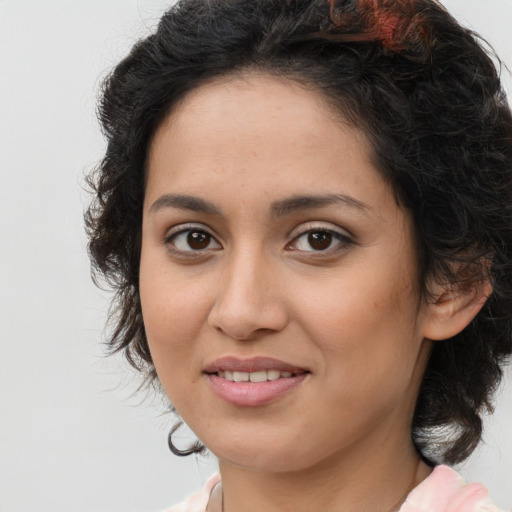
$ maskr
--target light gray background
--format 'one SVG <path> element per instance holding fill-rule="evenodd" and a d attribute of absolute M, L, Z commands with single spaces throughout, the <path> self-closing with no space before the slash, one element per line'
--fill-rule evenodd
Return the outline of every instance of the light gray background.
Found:
<path fill-rule="evenodd" d="M 158 403 L 141 403 L 142 395 L 130 396 L 139 382 L 119 358 L 103 359 L 101 342 L 108 297 L 94 288 L 90 280 L 81 216 L 88 198 L 81 188 L 84 172 L 93 167 L 102 154 L 103 144 L 95 118 L 95 98 L 100 78 L 124 55 L 136 38 L 148 34 L 169 2 L 161 0 L 89 0 L 83 3 L 66 0 L 0 0 L 0 512 L 103 512 L 154 512 L 171 505 L 198 487 L 215 466 L 213 460 L 176 459 L 166 449 L 166 434 L 172 418 L 161 414 L 162 408 Z M 512 504 L 512 386 L 502 386 L 496 415 L 486 423 L 485 443 L 461 470 L 467 478 L 485 481 L 498 504 L 509 509 Z M 483 34 L 512 68 L 512 0 L 446 0 L 446 4 L 457 17 Z M 512 81 L 506 76 L 508 91 Z"/>

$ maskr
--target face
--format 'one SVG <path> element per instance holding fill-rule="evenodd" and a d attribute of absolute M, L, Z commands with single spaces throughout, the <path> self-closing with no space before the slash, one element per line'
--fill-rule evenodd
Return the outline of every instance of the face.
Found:
<path fill-rule="evenodd" d="M 390 444 L 410 443 L 410 424 L 419 385 L 429 352 L 422 331 L 427 316 L 420 298 L 411 219 L 396 203 L 393 192 L 371 163 L 369 145 L 363 134 L 329 111 L 321 96 L 294 83 L 262 75 L 249 75 L 243 78 L 220 79 L 193 90 L 164 122 L 155 135 L 150 151 L 143 221 L 140 292 L 147 338 L 160 382 L 179 415 L 221 461 L 248 468 L 277 471 L 306 468 L 333 457 L 344 457 Z"/>

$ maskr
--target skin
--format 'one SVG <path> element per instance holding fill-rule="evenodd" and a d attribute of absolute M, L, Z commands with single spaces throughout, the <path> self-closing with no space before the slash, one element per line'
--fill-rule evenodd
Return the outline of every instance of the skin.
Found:
<path fill-rule="evenodd" d="M 431 342 L 465 325 L 482 304 L 469 308 L 454 295 L 440 289 L 437 304 L 427 305 L 420 296 L 411 217 L 397 203 L 392 190 L 372 164 L 371 151 L 365 136 L 329 109 L 320 94 L 284 79 L 254 73 L 216 80 L 191 91 L 159 127 L 152 142 L 148 161 L 140 272 L 140 294 L 148 343 L 161 384 L 178 413 L 219 460 L 226 512 L 339 510 L 387 512 L 400 502 L 410 488 L 428 475 L 430 469 L 420 462 L 411 440 L 410 426 L 420 382 L 428 359 Z M 296 388 L 269 404 L 256 407 L 238 407 L 224 401 L 213 391 L 204 367 L 223 356 L 275 358 L 310 371 Z M 335 201 L 284 208 L 282 202 L 298 196 L 323 196 L 345 195 L 345 201 Z M 308 233 L 321 231 L 331 245 L 321 251 L 312 247 Z M 200 233 L 207 245 L 192 248 L 186 239 L 190 232 Z M 192 196 L 196 203 L 176 201 L 175 196 Z M 212 206 L 197 212 L 198 199 Z M 213 500 L 209 510 L 221 508 Z"/>

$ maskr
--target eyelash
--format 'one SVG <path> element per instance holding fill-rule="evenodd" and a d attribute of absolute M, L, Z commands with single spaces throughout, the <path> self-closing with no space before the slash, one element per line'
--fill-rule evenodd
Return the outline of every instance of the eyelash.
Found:
<path fill-rule="evenodd" d="M 164 239 L 164 243 L 173 253 L 190 257 L 198 256 L 207 251 L 212 251 L 208 247 L 213 240 L 220 248 L 220 243 L 216 241 L 215 237 L 204 228 L 193 225 L 188 225 L 186 226 L 181 226 L 166 235 Z M 208 238 L 208 243 L 206 247 L 202 249 L 179 249 L 176 245 L 176 239 L 182 235 L 187 235 L 187 240 L 184 242 L 190 246 L 188 238 L 191 234 L 197 234 L 206 235 Z M 213 249 L 218 251 L 218 248 Z"/>
<path fill-rule="evenodd" d="M 312 226 L 308 229 L 300 232 L 287 244 L 285 248 L 291 251 L 295 251 L 303 254 L 308 253 L 314 257 L 319 257 L 327 255 L 334 255 L 344 250 L 350 245 L 355 243 L 351 237 L 338 231 L 324 227 L 318 226 Z M 164 243 L 174 254 L 190 257 L 195 257 L 202 256 L 213 251 L 220 250 L 222 246 L 209 231 L 201 227 L 190 225 L 185 226 L 181 226 L 165 236 Z M 325 248 L 316 249 L 311 246 L 311 241 L 306 242 L 311 248 L 310 250 L 298 249 L 294 247 L 302 238 L 310 236 L 314 234 L 329 235 L 328 244 Z M 195 248 L 190 247 L 190 240 L 187 238 L 192 234 L 206 235 L 207 239 L 207 245 L 203 248 Z M 187 236 L 185 243 L 188 245 L 189 249 L 181 249 L 176 246 L 176 239 L 180 236 Z M 219 247 L 209 248 L 213 241 Z M 320 237 L 319 243 L 326 243 Z M 333 249 L 332 244 L 337 241 L 338 242 Z"/>
<path fill-rule="evenodd" d="M 351 237 L 338 231 L 324 227 L 311 227 L 305 231 L 301 231 L 287 246 L 288 249 L 293 244 L 295 244 L 302 238 L 315 234 L 329 235 L 331 237 L 328 246 L 324 249 L 314 249 L 311 245 L 311 240 L 307 242 L 311 248 L 311 250 L 290 249 L 306 253 L 311 253 L 316 256 L 333 255 L 343 251 L 350 245 L 355 243 Z M 330 246 L 336 241 L 339 243 L 334 248 Z"/>

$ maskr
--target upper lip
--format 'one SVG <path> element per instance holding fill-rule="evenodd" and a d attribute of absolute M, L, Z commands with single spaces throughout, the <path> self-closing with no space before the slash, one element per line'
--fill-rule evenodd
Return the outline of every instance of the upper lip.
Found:
<path fill-rule="evenodd" d="M 206 373 L 215 373 L 222 371 L 253 372 L 267 370 L 275 370 L 284 372 L 288 372 L 296 374 L 309 372 L 307 369 L 290 364 L 274 358 L 266 357 L 255 357 L 247 359 L 244 359 L 232 356 L 228 356 L 217 359 L 206 365 L 203 371 Z"/>

